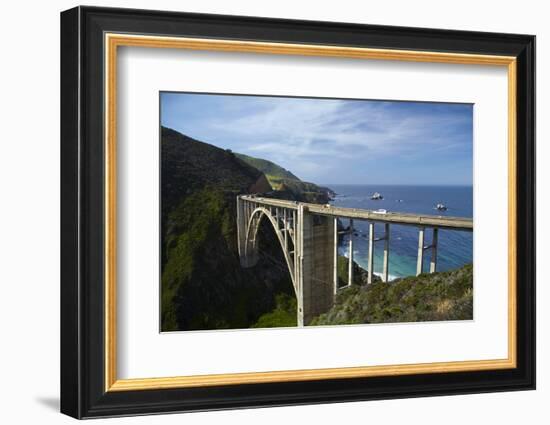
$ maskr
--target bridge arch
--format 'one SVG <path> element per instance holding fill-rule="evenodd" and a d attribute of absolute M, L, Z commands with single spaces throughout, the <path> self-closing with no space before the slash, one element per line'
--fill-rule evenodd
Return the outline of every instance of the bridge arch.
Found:
<path fill-rule="evenodd" d="M 244 252 L 245 257 L 251 259 L 256 263 L 259 249 L 258 242 L 258 235 L 261 223 L 264 217 L 270 222 L 281 247 L 290 275 L 292 283 L 296 296 L 298 296 L 299 292 L 296 280 L 296 276 L 295 259 L 292 252 L 295 251 L 295 234 L 289 226 L 290 218 L 284 219 L 273 214 L 271 210 L 262 206 L 258 206 L 251 212 L 246 225 Z"/>

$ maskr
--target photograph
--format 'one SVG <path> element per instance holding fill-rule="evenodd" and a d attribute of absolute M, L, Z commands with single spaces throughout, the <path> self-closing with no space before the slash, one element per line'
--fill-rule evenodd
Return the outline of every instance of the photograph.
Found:
<path fill-rule="evenodd" d="M 160 121 L 160 332 L 264 328 L 280 328 L 474 320 L 473 201 L 474 104 L 371 99 L 352 99 L 161 91 L 159 95 Z"/>

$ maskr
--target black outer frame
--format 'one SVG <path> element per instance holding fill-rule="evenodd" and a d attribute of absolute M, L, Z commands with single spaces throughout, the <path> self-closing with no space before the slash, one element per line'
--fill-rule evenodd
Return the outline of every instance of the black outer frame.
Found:
<path fill-rule="evenodd" d="M 108 8 L 78 7 L 61 13 L 61 413 L 80 418 L 302 404 L 535 389 L 535 36 L 320 22 Z M 104 392 L 104 144 L 104 53 L 103 36 L 105 32 L 113 32 L 361 47 L 517 56 L 517 244 L 517 368 L 508 370 L 424 374 L 367 378 L 355 378 L 297 382 L 252 384 L 195 388 L 115 392 Z"/>

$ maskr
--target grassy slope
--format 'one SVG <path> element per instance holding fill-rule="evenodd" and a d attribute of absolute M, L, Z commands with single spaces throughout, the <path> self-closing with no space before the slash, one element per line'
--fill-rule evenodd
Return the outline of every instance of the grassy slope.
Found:
<path fill-rule="evenodd" d="M 276 184 L 281 180 L 286 179 L 291 180 L 295 180 L 299 181 L 300 179 L 294 175 L 294 174 L 280 166 L 270 161 L 241 154 L 236 153 L 235 155 L 243 161 L 261 171 L 265 174 L 269 181 L 272 185 Z"/>
<path fill-rule="evenodd" d="M 270 196 L 276 197 L 282 199 L 287 199 L 305 202 L 316 203 L 327 203 L 329 200 L 329 194 L 333 194 L 330 189 L 316 185 L 317 184 L 302 181 L 291 172 L 272 162 L 242 154 L 234 154 L 240 159 L 264 173 L 274 191 Z"/>
<path fill-rule="evenodd" d="M 375 276 L 373 284 L 367 285 L 367 272 L 354 263 L 354 284 L 348 288 L 342 288 L 347 284 L 348 268 L 348 259 L 339 255 L 338 262 L 338 277 L 341 288 L 334 306 L 330 311 L 314 319 L 310 325 L 333 325 L 375 323 L 410 322 L 454 320 L 468 320 L 473 318 L 472 266 L 468 265 L 456 270 L 409 277 L 385 283 Z M 287 327 L 296 325 L 296 298 L 281 293 L 276 299 L 276 306 L 274 310 L 261 316 L 253 327 Z"/>
<path fill-rule="evenodd" d="M 328 313 L 318 316 L 311 325 L 327 325 L 371 323 L 411 322 L 449 320 L 465 320 L 473 318 L 473 284 L 472 265 L 467 265 L 459 269 L 431 274 L 424 274 L 417 277 L 409 277 L 386 283 L 379 281 L 370 285 L 354 285 L 341 291 L 338 296 L 334 306 Z"/>

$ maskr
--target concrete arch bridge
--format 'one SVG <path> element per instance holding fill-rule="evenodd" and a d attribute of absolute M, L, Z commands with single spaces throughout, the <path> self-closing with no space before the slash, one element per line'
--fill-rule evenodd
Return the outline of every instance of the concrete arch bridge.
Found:
<path fill-rule="evenodd" d="M 339 289 L 337 271 L 338 235 L 346 232 L 349 236 L 348 286 L 353 282 L 353 258 L 354 220 L 363 220 L 369 223 L 368 283 L 372 283 L 375 242 L 383 241 L 383 266 L 382 279 L 388 281 L 390 246 L 390 224 L 416 226 L 419 230 L 417 260 L 417 275 L 423 272 L 423 258 L 425 250 L 431 250 L 429 273 L 436 272 L 437 266 L 438 229 L 473 231 L 473 220 L 468 218 L 386 212 L 382 213 L 377 211 L 305 203 L 261 197 L 253 195 L 239 195 L 237 199 L 237 214 L 238 246 L 241 266 L 247 268 L 256 265 L 259 253 L 258 234 L 260 223 L 266 219 L 271 223 L 282 249 L 297 299 L 298 326 L 305 326 L 316 316 L 326 312 L 332 307 L 336 293 Z M 338 231 L 338 219 L 349 220 L 349 227 L 343 231 Z M 385 233 L 376 237 L 374 223 L 383 223 Z M 424 239 L 427 228 L 432 230 L 432 243 L 426 246 Z"/>

